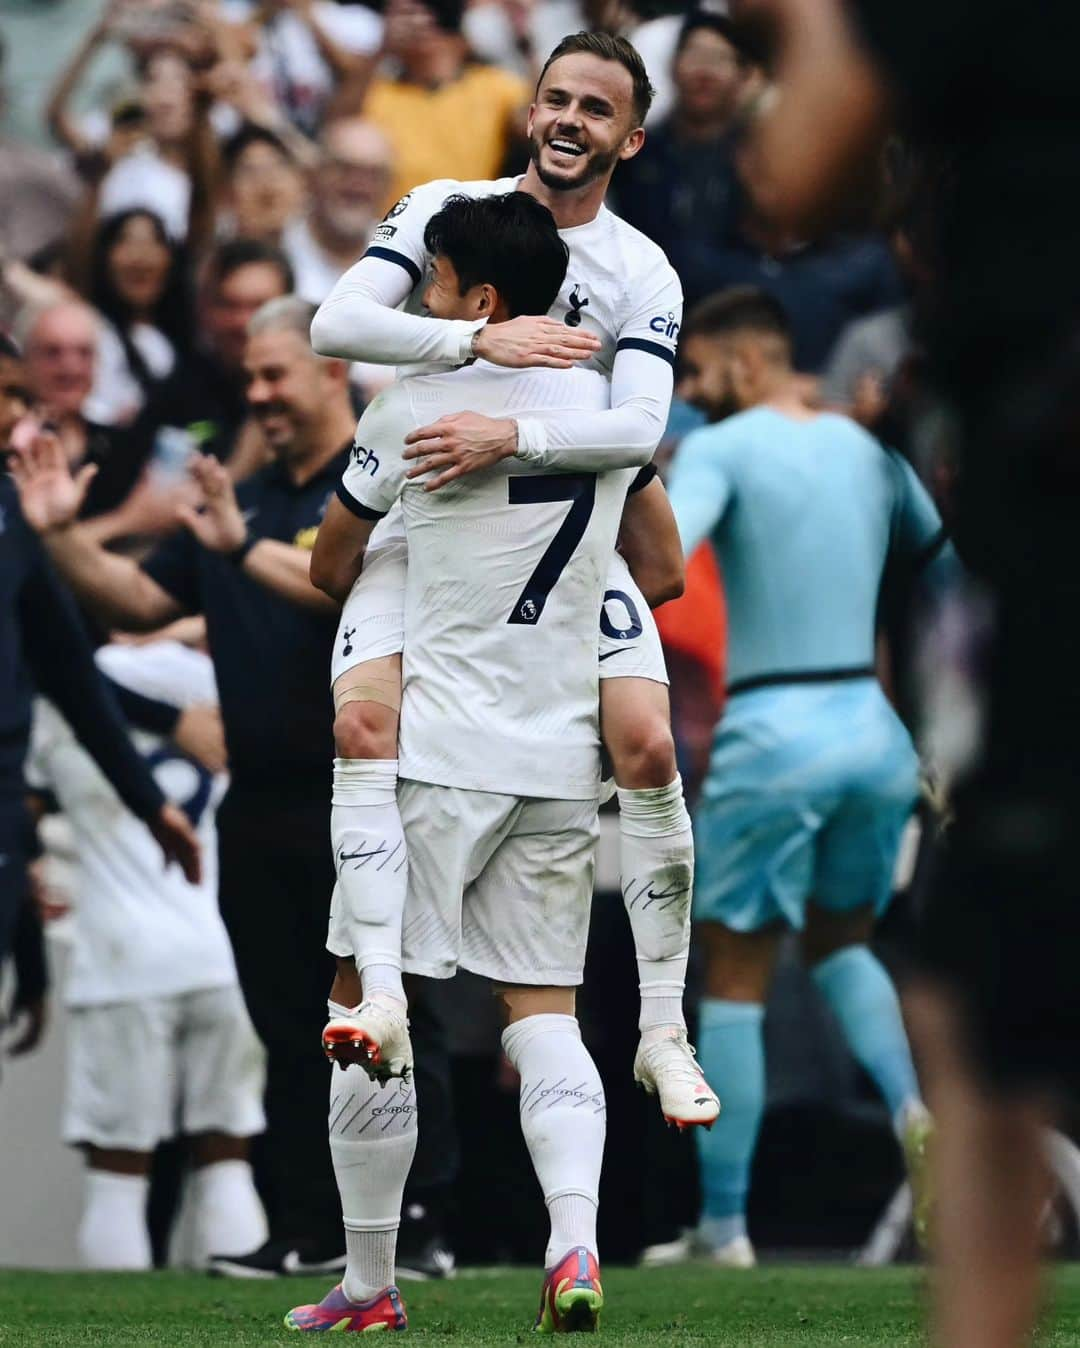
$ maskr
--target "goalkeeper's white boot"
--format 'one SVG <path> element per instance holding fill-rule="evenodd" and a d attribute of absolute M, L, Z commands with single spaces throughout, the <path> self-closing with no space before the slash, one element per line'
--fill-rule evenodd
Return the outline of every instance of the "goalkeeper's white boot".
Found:
<path fill-rule="evenodd" d="M 755 1252 L 747 1236 L 740 1234 L 721 1246 L 711 1249 L 708 1257 L 712 1264 L 718 1267 L 744 1270 L 755 1268 L 757 1264 Z"/>
<path fill-rule="evenodd" d="M 384 1082 L 392 1078 L 409 1078 L 413 1068 L 413 1052 L 408 1030 L 406 1007 L 381 1001 L 369 1000 L 345 1012 L 331 1016 L 323 1031 L 322 1045 L 328 1059 L 344 1068 L 352 1063 L 361 1066 L 372 1080 Z"/>
<path fill-rule="evenodd" d="M 711 1127 L 720 1113 L 720 1101 L 708 1083 L 696 1059 L 695 1049 L 689 1044 L 685 1030 L 673 1028 L 655 1039 L 649 1031 L 642 1037 L 634 1062 L 634 1078 L 649 1094 L 657 1095 L 665 1121 L 682 1131 L 691 1126 Z"/>

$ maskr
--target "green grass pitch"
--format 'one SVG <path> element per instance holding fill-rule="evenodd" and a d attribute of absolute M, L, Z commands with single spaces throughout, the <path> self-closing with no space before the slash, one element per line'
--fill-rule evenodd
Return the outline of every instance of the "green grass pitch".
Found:
<path fill-rule="evenodd" d="M 661 1272 L 611 1268 L 604 1277 L 607 1304 L 601 1332 L 608 1345 L 708 1345 L 712 1348 L 815 1348 L 819 1345 L 872 1345 L 876 1348 L 902 1348 L 924 1344 L 924 1275 L 913 1269 L 861 1270 L 838 1266 L 773 1266 L 747 1274 L 690 1266 Z M 116 1348 L 138 1345 L 263 1345 L 296 1341 L 301 1337 L 282 1328 L 282 1316 L 291 1305 L 320 1297 L 328 1283 L 299 1278 L 269 1282 L 238 1282 L 187 1275 L 66 1275 L 0 1271 L 0 1345 L 106 1345 Z M 538 1277 L 526 1271 L 468 1273 L 451 1282 L 402 1285 L 411 1319 L 410 1337 L 432 1344 L 514 1344 L 535 1342 L 530 1327 L 538 1294 Z M 1040 1348 L 1060 1348 L 1080 1342 L 1080 1265 L 1058 1269 L 1053 1278 L 1053 1305 L 1039 1340 Z"/>

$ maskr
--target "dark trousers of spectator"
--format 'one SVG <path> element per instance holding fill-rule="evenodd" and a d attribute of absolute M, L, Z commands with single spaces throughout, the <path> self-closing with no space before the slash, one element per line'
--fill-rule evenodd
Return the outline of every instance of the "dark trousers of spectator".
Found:
<path fill-rule="evenodd" d="M 233 943 L 241 985 L 252 1019 L 267 1052 L 266 1134 L 259 1149 L 273 1240 L 309 1240 L 322 1251 L 342 1245 L 341 1208 L 332 1169 L 327 1132 L 329 1067 L 319 1045 L 335 966 L 325 947 L 330 897 L 335 880 L 329 836 L 329 789 L 318 781 L 299 800 L 233 787 L 218 814 L 221 909 Z M 444 1017 L 428 979 L 410 979 L 410 1017 L 419 1110 L 419 1139 L 407 1199 L 440 1208 L 459 1168 Z"/>
<path fill-rule="evenodd" d="M 322 1253 L 343 1246 L 340 1204 L 332 1170 L 327 1131 L 329 1068 L 319 1046 L 335 964 L 325 948 L 329 902 L 334 880 L 329 834 L 329 794 L 327 782 L 316 782 L 299 799 L 293 790 L 273 794 L 232 787 L 218 815 L 221 909 L 233 943 L 241 986 L 254 1024 L 267 1052 L 266 1134 L 260 1149 L 272 1239 L 311 1242 Z"/>
<path fill-rule="evenodd" d="M 0 802 L 0 968 L 11 951 L 19 911 L 25 896 L 27 883 L 25 848 L 26 835 L 25 814 L 21 801 L 10 803 Z"/>

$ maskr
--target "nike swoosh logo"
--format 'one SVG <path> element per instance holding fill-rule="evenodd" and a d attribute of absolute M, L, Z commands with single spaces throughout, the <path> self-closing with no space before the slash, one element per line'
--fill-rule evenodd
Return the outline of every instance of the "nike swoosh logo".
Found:
<path fill-rule="evenodd" d="M 600 654 L 598 657 L 599 661 L 602 661 L 620 653 L 624 653 L 630 647 L 621 647 Z"/>

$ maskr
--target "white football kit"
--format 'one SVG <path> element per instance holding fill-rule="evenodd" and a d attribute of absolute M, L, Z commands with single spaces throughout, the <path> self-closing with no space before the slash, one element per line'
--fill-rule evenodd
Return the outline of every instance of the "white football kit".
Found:
<path fill-rule="evenodd" d="M 63 1132 L 66 1141 L 145 1151 L 176 1132 L 222 1131 L 242 1137 L 262 1131 L 262 1050 L 241 997 L 231 945 L 218 908 L 216 810 L 228 785 L 225 775 L 213 776 L 161 736 L 133 729 L 132 740 L 167 798 L 185 810 L 198 832 L 203 854 L 203 879 L 192 887 L 174 864 L 164 868 L 159 847 L 142 822 L 129 812 L 55 707 L 42 700 L 36 707 L 27 783 L 53 792 L 73 833 L 78 863 L 71 965 L 64 998 L 71 1011 L 70 1071 Z M 103 673 L 130 691 L 180 707 L 218 702 L 210 658 L 171 641 L 141 646 L 107 646 L 96 653 Z"/>
<path fill-rule="evenodd" d="M 521 462 L 539 470 L 590 471 L 627 463 L 627 452 L 639 452 L 638 464 L 648 462 L 664 430 L 671 398 L 676 343 L 682 314 L 682 287 L 661 249 L 603 206 L 592 222 L 559 232 L 570 252 L 566 278 L 550 315 L 599 335 L 603 346 L 583 367 L 597 370 L 610 381 L 610 397 L 598 411 L 570 419 L 547 413 L 518 417 Z M 428 221 L 451 195 L 478 197 L 515 191 L 519 178 L 464 183 L 444 179 L 422 185 L 398 202 L 378 228 L 366 253 L 342 278 L 319 310 L 312 331 L 319 347 L 353 359 L 403 364 L 408 370 L 457 367 L 468 358 L 472 336 L 482 323 L 422 318 L 422 296 L 430 263 L 423 236 Z M 359 663 L 401 652 L 401 601 L 408 552 L 397 511 L 372 536 L 368 564 L 346 601 L 333 654 L 332 680 Z M 600 677 L 643 677 L 667 683 L 660 641 L 652 615 L 621 557 L 612 556 L 599 648 Z"/>
<path fill-rule="evenodd" d="M 499 981 L 573 985 L 581 980 L 591 897 L 599 774 L 598 676 L 595 635 L 625 496 L 636 469 L 570 474 L 533 473 L 512 458 L 432 493 L 405 477 L 404 436 L 417 425 L 460 410 L 528 416 L 558 407 L 568 419 L 605 407 L 608 393 L 605 379 L 594 371 L 510 370 L 480 362 L 455 372 L 406 378 L 381 394 L 363 415 L 339 495 L 361 517 L 383 519 L 399 499 L 409 541 L 398 798 L 408 845 L 410 876 L 403 928 L 403 967 L 408 971 L 448 978 L 459 965 Z M 350 954 L 350 944 L 332 910 L 329 947 L 335 954 Z"/>

